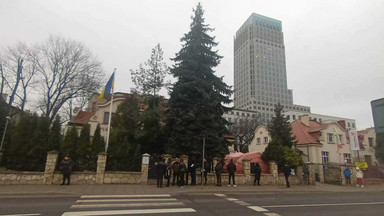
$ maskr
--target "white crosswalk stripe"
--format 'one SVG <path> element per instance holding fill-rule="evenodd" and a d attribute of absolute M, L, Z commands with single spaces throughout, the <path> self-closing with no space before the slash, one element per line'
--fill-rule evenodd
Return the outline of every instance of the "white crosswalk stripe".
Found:
<path fill-rule="evenodd" d="M 77 200 L 75 204 L 70 207 L 72 211 L 65 212 L 62 216 L 79 216 L 108 215 L 121 215 L 144 214 L 152 215 L 153 214 L 189 213 L 197 212 L 192 208 L 183 208 L 185 204 L 167 194 L 156 194 L 152 195 L 82 195 L 79 200 Z"/>

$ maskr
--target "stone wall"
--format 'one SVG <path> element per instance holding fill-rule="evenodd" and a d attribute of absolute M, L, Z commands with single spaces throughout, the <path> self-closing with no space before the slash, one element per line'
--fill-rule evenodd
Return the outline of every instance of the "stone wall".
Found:
<path fill-rule="evenodd" d="M 19 184 L 43 184 L 44 172 L 18 172 L 14 171 L 11 173 L 0 173 L 0 185 Z"/>
<path fill-rule="evenodd" d="M 104 184 L 140 184 L 141 182 L 141 172 L 130 172 L 117 171 L 113 172 L 105 172 L 104 177 Z"/>
<path fill-rule="evenodd" d="M 96 173 L 94 172 L 73 172 L 71 175 L 71 184 L 95 184 L 96 180 Z M 61 184 L 63 179 L 63 175 L 59 172 L 55 172 L 53 176 L 52 183 L 53 184 Z"/>

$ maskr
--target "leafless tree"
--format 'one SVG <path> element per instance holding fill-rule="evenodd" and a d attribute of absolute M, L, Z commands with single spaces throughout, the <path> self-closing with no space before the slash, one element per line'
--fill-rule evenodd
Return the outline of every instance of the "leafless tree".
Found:
<path fill-rule="evenodd" d="M 103 81 L 104 74 L 102 69 L 101 62 L 92 54 L 90 50 L 81 43 L 76 41 L 58 36 L 51 36 L 46 42 L 35 47 L 33 58 L 33 61 L 36 65 L 36 69 L 41 77 L 41 81 L 38 85 L 41 87 L 42 97 L 39 101 L 39 107 L 43 114 L 53 120 L 59 111 L 64 105 L 68 101 L 72 99 L 86 96 L 89 92 L 98 91 Z"/>
<path fill-rule="evenodd" d="M 29 88 L 33 86 L 35 79 L 36 71 L 36 67 L 30 59 L 31 54 L 29 49 L 26 44 L 20 42 L 12 47 L 8 47 L 2 57 L 2 65 L 0 66 L 2 82 L 1 91 L 3 94 L 4 88 L 10 93 L 10 97 L 8 103 L 10 105 L 17 104 L 20 109 L 24 110 L 27 100 L 27 95 Z"/>
<path fill-rule="evenodd" d="M 229 129 L 232 135 L 235 139 L 234 147 L 236 152 L 241 152 L 245 153 L 248 152 L 248 146 L 251 142 L 253 139 L 255 130 L 260 124 L 259 118 L 255 117 L 241 117 L 243 118 L 236 119 L 234 123 L 230 125 Z"/>

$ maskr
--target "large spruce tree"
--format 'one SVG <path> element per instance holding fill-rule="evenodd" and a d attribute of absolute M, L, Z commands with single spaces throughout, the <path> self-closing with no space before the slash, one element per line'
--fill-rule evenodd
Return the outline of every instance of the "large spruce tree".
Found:
<path fill-rule="evenodd" d="M 219 44 L 215 42 L 215 38 L 207 34 L 213 30 L 205 21 L 203 17 L 204 11 L 199 3 L 194 11 L 194 15 L 190 27 L 190 31 L 181 38 L 183 44 L 181 49 L 174 58 L 175 64 L 171 71 L 173 75 L 177 80 L 173 87 L 170 97 L 169 103 L 170 113 L 168 126 L 170 127 L 169 149 L 171 153 L 186 154 L 193 152 L 200 152 L 202 148 L 202 136 L 206 137 L 206 148 L 207 156 L 225 155 L 228 151 L 228 142 L 224 139 L 223 135 L 228 133 L 227 128 L 228 122 L 222 116 L 224 112 L 230 110 L 223 105 L 231 103 L 230 96 L 232 93 L 231 87 L 224 83 L 222 77 L 216 77 L 214 69 L 220 62 L 221 57 L 214 48 Z"/>

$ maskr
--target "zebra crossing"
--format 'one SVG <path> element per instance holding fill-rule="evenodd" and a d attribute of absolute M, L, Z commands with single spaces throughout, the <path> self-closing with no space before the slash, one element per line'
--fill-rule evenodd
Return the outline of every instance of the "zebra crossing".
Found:
<path fill-rule="evenodd" d="M 62 216 L 86 216 L 109 215 L 144 215 L 161 214 L 182 213 L 193 213 L 197 211 L 192 208 L 187 208 L 184 203 L 180 201 L 168 194 L 155 194 L 151 195 L 84 195 L 71 206 L 69 211 L 65 212 Z"/>

